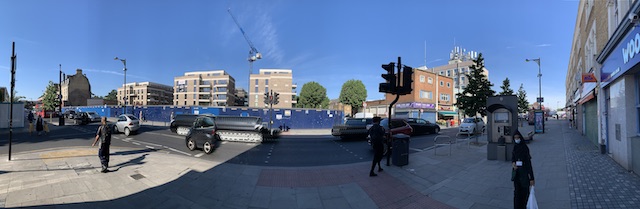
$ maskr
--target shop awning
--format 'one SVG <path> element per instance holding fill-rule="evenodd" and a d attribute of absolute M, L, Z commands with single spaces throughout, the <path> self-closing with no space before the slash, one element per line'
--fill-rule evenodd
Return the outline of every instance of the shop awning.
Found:
<path fill-rule="evenodd" d="M 458 114 L 457 112 L 453 111 L 439 111 L 438 114 L 445 116 L 457 116 Z"/>

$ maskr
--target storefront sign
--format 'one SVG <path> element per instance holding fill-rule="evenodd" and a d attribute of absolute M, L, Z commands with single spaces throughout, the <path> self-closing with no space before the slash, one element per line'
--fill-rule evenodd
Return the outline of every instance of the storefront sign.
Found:
<path fill-rule="evenodd" d="M 595 73 L 583 73 L 582 76 L 582 83 L 589 82 L 597 82 L 597 80 L 594 74 Z"/>
<path fill-rule="evenodd" d="M 452 110 L 452 107 L 450 106 L 439 106 L 439 109 L 442 110 Z"/>
<path fill-rule="evenodd" d="M 406 108 L 425 109 L 435 109 L 435 104 L 427 103 L 412 102 L 408 103 L 404 103 L 396 104 L 395 107 L 401 109 Z"/>
<path fill-rule="evenodd" d="M 602 87 L 607 86 L 610 82 L 614 80 L 640 62 L 640 27 L 635 27 L 629 31 L 619 43 L 611 52 L 604 61 L 602 66 L 600 79 Z"/>

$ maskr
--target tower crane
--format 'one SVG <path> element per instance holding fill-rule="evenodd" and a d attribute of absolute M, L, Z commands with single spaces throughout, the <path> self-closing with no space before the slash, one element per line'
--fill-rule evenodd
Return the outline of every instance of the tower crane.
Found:
<path fill-rule="evenodd" d="M 252 74 L 253 62 L 257 60 L 262 58 L 262 54 L 257 50 L 243 29 L 235 17 L 232 13 L 230 8 L 229 7 L 228 12 L 232 18 L 242 34 L 250 47 L 249 55 L 248 59 L 250 67 L 250 74 Z"/>

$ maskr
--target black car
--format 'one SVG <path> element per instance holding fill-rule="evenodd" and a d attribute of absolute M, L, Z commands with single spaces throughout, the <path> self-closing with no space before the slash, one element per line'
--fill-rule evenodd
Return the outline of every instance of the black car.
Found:
<path fill-rule="evenodd" d="M 198 116 L 193 123 L 193 124 L 185 138 L 186 145 L 188 149 L 192 151 L 198 148 L 202 148 L 206 154 L 211 154 L 220 138 L 216 133 L 216 127 L 215 123 L 214 118 L 206 116 Z"/>
<path fill-rule="evenodd" d="M 77 112 L 73 117 L 75 124 L 84 125 L 88 124 L 92 122 L 90 117 L 89 116 L 87 112 Z"/>
<path fill-rule="evenodd" d="M 74 119 L 75 114 L 76 116 L 76 111 L 72 110 L 66 110 L 63 114 L 64 117 L 70 119 Z"/>
<path fill-rule="evenodd" d="M 435 134 L 439 133 L 440 129 L 439 125 L 436 124 L 426 120 L 419 118 L 409 118 L 405 120 L 407 121 L 407 122 L 413 129 L 413 135 L 423 134 L 430 133 L 435 133 Z"/>
<path fill-rule="evenodd" d="M 170 123 L 170 131 L 171 131 L 178 134 L 179 135 L 186 135 L 191 127 L 192 127 L 195 120 L 199 115 L 193 114 L 179 114 L 175 116 L 175 117 Z"/>

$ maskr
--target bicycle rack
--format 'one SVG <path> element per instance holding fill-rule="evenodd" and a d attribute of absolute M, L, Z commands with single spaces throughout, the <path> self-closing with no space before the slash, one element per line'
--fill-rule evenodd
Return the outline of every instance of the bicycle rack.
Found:
<path fill-rule="evenodd" d="M 437 155 L 437 148 L 440 146 L 449 146 L 449 156 L 451 156 L 451 150 L 452 140 L 450 136 L 444 135 L 439 135 L 434 138 L 434 155 Z M 448 143 L 443 143 L 439 144 L 437 143 L 438 138 L 449 138 Z"/>
<path fill-rule="evenodd" d="M 458 140 L 461 139 L 462 141 L 466 141 L 466 142 L 468 146 L 469 149 L 470 147 L 471 139 L 474 135 L 462 133 L 457 133 L 456 136 L 456 143 L 458 143 Z M 458 137 L 462 135 L 466 135 L 466 138 L 464 138 Z M 458 146 L 459 148 L 459 145 Z"/>

